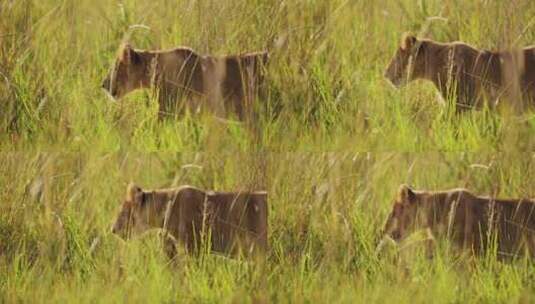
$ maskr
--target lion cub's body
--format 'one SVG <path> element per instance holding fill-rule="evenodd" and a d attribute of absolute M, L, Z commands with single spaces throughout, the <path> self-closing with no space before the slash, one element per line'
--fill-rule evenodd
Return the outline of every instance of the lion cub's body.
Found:
<path fill-rule="evenodd" d="M 498 256 L 507 257 L 527 253 L 531 256 L 535 256 L 535 201 L 526 199 L 496 199 L 487 197 L 477 196 L 464 189 L 456 189 L 439 192 L 415 191 L 403 185 L 399 192 L 392 211 L 385 226 L 384 233 L 398 241 L 404 238 L 410 233 L 419 229 L 429 229 L 434 236 L 447 238 L 458 247 L 471 250 L 475 253 L 482 253 L 496 244 Z"/>
<path fill-rule="evenodd" d="M 515 52 L 500 52 L 480 50 L 462 42 L 442 43 L 426 39 L 420 39 L 409 35 L 404 37 L 401 45 L 392 59 L 385 73 L 385 77 L 391 81 L 396 87 L 413 80 L 422 79 L 432 81 L 444 99 L 455 97 L 457 111 L 475 108 L 480 109 L 486 104 L 492 108 L 496 107 L 499 98 L 504 97 L 514 99 L 521 99 L 532 105 L 535 97 L 535 47 L 528 47 Z"/>
<path fill-rule="evenodd" d="M 249 53 L 238 55 L 216 57 L 198 54 L 190 48 L 180 47 L 174 49 L 157 51 L 135 50 L 128 46 L 124 46 L 111 73 L 107 76 L 103 83 L 103 87 L 115 98 L 119 98 L 136 89 L 152 87 L 158 96 L 160 117 L 182 113 L 186 108 L 195 113 L 204 107 L 218 116 L 225 117 L 233 113 L 240 119 L 244 120 L 252 115 L 255 99 L 263 79 L 263 71 L 268 59 L 268 52 Z"/>
<path fill-rule="evenodd" d="M 243 252 L 248 253 L 254 251 L 267 249 L 268 244 L 267 237 L 268 224 L 267 219 L 267 192 L 217 192 L 205 191 L 189 186 L 184 186 L 173 189 L 145 191 L 135 186 L 130 186 L 122 209 L 113 228 L 114 233 L 127 237 L 133 232 L 139 233 L 151 228 L 162 228 L 190 252 L 195 252 L 199 250 L 203 242 L 207 242 L 211 250 L 218 252 L 231 253 Z"/>

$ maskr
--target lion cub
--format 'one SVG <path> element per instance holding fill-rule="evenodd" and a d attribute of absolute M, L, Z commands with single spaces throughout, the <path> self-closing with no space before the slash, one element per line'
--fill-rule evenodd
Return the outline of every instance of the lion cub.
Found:
<path fill-rule="evenodd" d="M 268 55 L 266 51 L 218 57 L 199 54 L 187 47 L 180 47 L 168 50 L 160 50 L 154 51 L 134 49 L 127 44 L 120 47 L 116 61 L 112 68 L 102 83 L 102 87 L 115 99 L 119 99 L 130 92 L 142 88 L 152 88 L 158 97 L 159 101 L 159 117 L 172 116 L 182 112 L 187 108 L 193 112 L 198 112 L 202 107 L 206 108 L 218 116 L 224 117 L 233 112 L 239 119 L 244 120 L 252 115 L 254 107 L 253 103 L 264 78 L 264 71 L 268 61 Z"/>
<path fill-rule="evenodd" d="M 210 249 L 217 252 L 237 254 L 241 253 L 248 254 L 253 252 L 266 250 L 268 246 L 268 221 L 267 192 L 218 192 L 206 191 L 189 186 L 183 186 L 171 189 L 153 190 L 144 190 L 134 184 L 128 186 L 125 200 L 112 228 L 112 232 L 127 240 L 132 234 L 139 234 L 149 229 L 161 228 L 172 237 L 165 241 L 175 240 L 189 252 L 198 252 L 203 242 L 207 242 Z M 168 255 L 174 255 L 174 250 L 168 251 Z"/>
<path fill-rule="evenodd" d="M 383 236 L 392 238 L 396 242 L 401 241 L 414 231 L 428 228 L 433 236 L 447 238 L 457 247 L 479 254 L 496 245 L 498 257 L 510 257 L 525 253 L 531 256 L 535 256 L 535 201 L 527 199 L 496 199 L 488 197 L 477 196 L 464 189 L 454 189 L 446 191 L 433 192 L 429 191 L 416 191 L 402 184 L 393 204 L 393 208 L 387 220 L 383 230 Z"/>
<path fill-rule="evenodd" d="M 426 39 L 419 39 L 412 35 L 405 34 L 398 49 L 388 65 L 384 75 L 396 88 L 418 78 L 432 81 L 446 101 L 450 96 L 455 98 L 457 111 L 483 107 L 485 103 L 492 108 L 496 106 L 498 99 L 505 94 L 509 97 L 526 100 L 528 104 L 534 105 L 535 91 L 535 47 L 528 47 L 515 52 L 500 52 L 480 50 L 462 42 L 442 43 Z M 518 92 L 518 96 L 513 95 Z"/>

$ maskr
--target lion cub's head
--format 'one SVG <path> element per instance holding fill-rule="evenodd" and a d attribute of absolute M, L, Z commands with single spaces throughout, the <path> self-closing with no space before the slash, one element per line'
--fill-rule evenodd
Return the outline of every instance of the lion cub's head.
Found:
<path fill-rule="evenodd" d="M 119 99 L 128 93 L 136 89 L 150 86 L 150 78 L 147 72 L 149 63 L 147 63 L 142 53 L 135 50 L 127 44 L 120 47 L 115 63 L 102 83 L 102 88 L 108 92 L 114 99 Z"/>
<path fill-rule="evenodd" d="M 389 216 L 383 229 L 383 236 L 387 236 L 396 241 L 400 241 L 416 229 L 415 225 L 417 217 L 417 210 L 419 197 L 412 189 L 405 185 L 402 185 L 399 190 L 393 205 L 393 208 Z"/>
<path fill-rule="evenodd" d="M 402 39 L 400 46 L 391 60 L 386 70 L 384 75 L 395 87 L 399 87 L 409 82 L 410 81 L 424 76 L 425 67 L 426 63 L 423 57 L 422 50 L 423 52 L 422 43 L 415 36 L 405 33 Z"/>
<path fill-rule="evenodd" d="M 133 184 L 130 184 L 127 189 L 126 197 L 122 205 L 121 211 L 119 213 L 115 222 L 112 227 L 112 233 L 116 234 L 125 239 L 129 238 L 133 234 L 139 234 L 151 228 L 161 226 L 163 219 L 160 201 L 154 192 L 144 192 L 140 187 Z"/>

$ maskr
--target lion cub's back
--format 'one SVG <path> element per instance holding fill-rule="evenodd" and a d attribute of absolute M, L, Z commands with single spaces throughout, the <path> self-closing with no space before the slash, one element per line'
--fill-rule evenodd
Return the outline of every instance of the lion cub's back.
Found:
<path fill-rule="evenodd" d="M 264 248 L 267 247 L 268 219 L 267 192 L 218 192 L 209 194 L 209 199 L 210 203 L 209 212 L 214 212 L 217 219 L 215 224 L 217 228 L 222 234 L 232 238 L 238 235 L 248 235 L 249 239 L 253 239 L 256 244 Z"/>

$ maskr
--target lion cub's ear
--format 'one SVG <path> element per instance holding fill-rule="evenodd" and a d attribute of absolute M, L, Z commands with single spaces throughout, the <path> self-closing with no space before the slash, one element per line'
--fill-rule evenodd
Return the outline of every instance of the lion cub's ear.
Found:
<path fill-rule="evenodd" d="M 401 49 L 405 50 L 409 50 L 413 48 L 416 44 L 418 40 L 417 39 L 413 34 L 409 33 L 405 33 L 402 38 L 401 45 Z"/>
<path fill-rule="evenodd" d="M 127 64 L 136 64 L 140 62 L 139 56 L 129 43 L 127 43 L 122 46 L 122 50 L 120 54 L 120 59 Z"/>
<path fill-rule="evenodd" d="M 403 184 L 404 185 L 401 185 L 398 191 L 398 200 L 403 203 L 411 203 L 415 201 L 416 195 L 412 189 L 407 185 Z"/>
<path fill-rule="evenodd" d="M 124 43 L 120 45 L 119 50 L 117 54 L 119 60 L 121 61 L 125 61 L 125 62 L 129 60 L 130 52 L 132 51 L 132 47 L 128 43 Z"/>
<path fill-rule="evenodd" d="M 134 203 L 142 203 L 143 194 L 143 190 L 138 186 L 133 183 L 130 183 L 127 188 L 126 198 L 126 202 L 127 201 Z"/>

